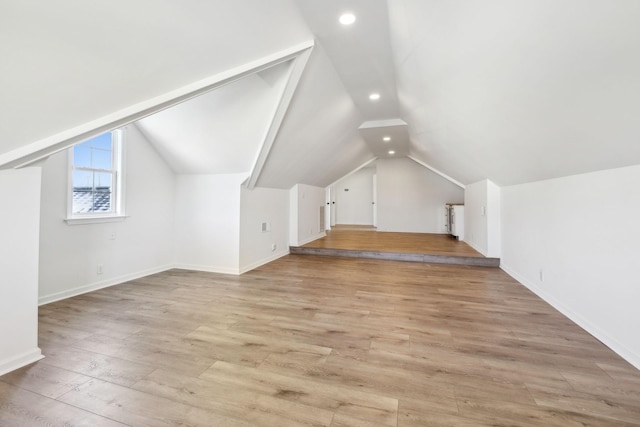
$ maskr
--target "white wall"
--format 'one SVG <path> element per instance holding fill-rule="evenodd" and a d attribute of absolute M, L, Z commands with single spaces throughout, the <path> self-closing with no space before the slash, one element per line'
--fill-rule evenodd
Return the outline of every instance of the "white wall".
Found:
<path fill-rule="evenodd" d="M 35 361 L 42 357 L 37 341 L 38 268 L 40 207 L 40 194 L 41 172 L 39 167 L 27 169 L 0 171 L 0 199 L 3 203 L 0 212 L 0 287 L 0 375 Z"/>
<path fill-rule="evenodd" d="M 465 221 L 465 236 L 464 240 L 475 249 L 487 257 L 500 257 L 501 249 L 501 188 L 488 180 L 484 180 L 467 186 L 466 185 L 464 199 Z"/>
<path fill-rule="evenodd" d="M 42 176 L 40 252 L 40 279 L 39 294 L 41 304 L 139 277 L 168 268 L 172 262 L 174 175 L 157 153 L 134 126 L 128 126 L 125 130 L 125 151 L 126 221 L 110 223 L 69 225 L 64 221 L 67 211 L 67 177 L 68 155 L 66 150 L 50 157 L 43 166 Z M 97 274 L 97 265 L 102 265 L 103 274 Z"/>
<path fill-rule="evenodd" d="M 445 203 L 462 203 L 464 198 L 464 190 L 430 170 L 407 158 L 396 159 L 377 159 L 377 187 L 378 231 L 399 232 L 445 233 Z"/>
<path fill-rule="evenodd" d="M 373 177 L 376 172 L 376 168 L 363 168 L 352 174 L 335 184 L 336 198 L 336 224 L 373 225 Z"/>
<path fill-rule="evenodd" d="M 640 277 L 638 273 L 638 262 L 640 258 L 640 193 L 637 188 L 640 181 L 640 165 L 502 188 L 502 268 L 640 369 L 640 335 L 637 330 L 640 323 Z"/>
<path fill-rule="evenodd" d="M 303 184 L 296 184 L 290 191 L 290 233 L 289 240 L 291 246 L 300 246 L 322 237 L 326 236 L 325 231 L 320 229 L 320 207 L 325 206 L 325 189 Z"/>
<path fill-rule="evenodd" d="M 247 173 L 241 174 L 197 175 L 176 175 L 175 221 L 175 262 L 177 267 L 182 268 L 232 274 L 239 274 L 240 211 L 241 184 L 247 177 Z"/>
<path fill-rule="evenodd" d="M 289 191 L 280 189 L 255 188 L 251 191 L 242 186 L 241 192 L 240 213 L 240 272 L 242 273 L 274 260 L 289 253 L 288 247 L 289 237 Z M 267 223 L 268 231 L 262 232 L 262 223 Z"/>

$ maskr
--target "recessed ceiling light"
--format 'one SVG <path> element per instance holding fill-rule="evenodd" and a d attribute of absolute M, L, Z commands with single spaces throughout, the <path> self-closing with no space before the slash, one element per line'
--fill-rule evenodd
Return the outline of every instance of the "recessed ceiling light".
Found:
<path fill-rule="evenodd" d="M 393 150 L 390 150 L 389 149 L 388 154 L 392 155 L 395 154 L 395 151 Z"/>
<path fill-rule="evenodd" d="M 349 25 L 353 24 L 356 20 L 356 18 L 354 14 L 350 13 L 343 13 L 339 18 L 339 22 L 343 25 Z"/>
<path fill-rule="evenodd" d="M 385 136 L 384 138 L 383 136 L 383 141 L 387 142 L 391 141 L 391 137 L 387 136 Z"/>
<path fill-rule="evenodd" d="M 369 99 L 374 101 L 380 99 L 380 94 L 378 93 L 373 93 L 369 95 Z"/>

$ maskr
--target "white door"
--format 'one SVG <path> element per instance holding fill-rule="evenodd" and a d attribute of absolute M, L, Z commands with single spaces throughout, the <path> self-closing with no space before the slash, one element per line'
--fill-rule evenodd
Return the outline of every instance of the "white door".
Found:
<path fill-rule="evenodd" d="M 336 184 L 336 223 L 344 225 L 373 225 L 373 211 L 372 207 L 373 197 L 373 181 L 372 177 L 374 174 L 371 169 L 362 169 L 341 181 Z"/>

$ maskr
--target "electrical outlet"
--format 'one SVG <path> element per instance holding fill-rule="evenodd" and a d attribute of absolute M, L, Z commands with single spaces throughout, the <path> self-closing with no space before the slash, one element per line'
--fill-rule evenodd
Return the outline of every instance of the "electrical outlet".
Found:
<path fill-rule="evenodd" d="M 102 264 L 98 264 L 97 267 L 97 273 L 98 275 L 102 275 L 103 273 L 103 266 Z"/>

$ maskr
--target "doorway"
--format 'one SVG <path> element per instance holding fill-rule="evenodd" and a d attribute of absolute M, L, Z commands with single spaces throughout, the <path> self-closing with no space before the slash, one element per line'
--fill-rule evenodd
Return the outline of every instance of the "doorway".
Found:
<path fill-rule="evenodd" d="M 333 225 L 352 225 L 375 226 L 377 222 L 376 187 L 377 188 L 375 163 L 373 165 L 365 167 L 339 181 L 332 186 L 330 199 L 331 207 L 331 219 L 330 223 Z"/>

